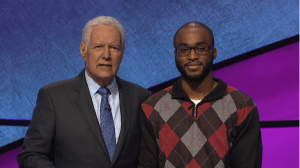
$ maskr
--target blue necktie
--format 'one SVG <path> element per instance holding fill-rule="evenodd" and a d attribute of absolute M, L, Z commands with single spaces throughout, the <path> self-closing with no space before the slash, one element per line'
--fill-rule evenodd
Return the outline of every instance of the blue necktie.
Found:
<path fill-rule="evenodd" d="M 104 140 L 109 154 L 110 159 L 111 163 L 112 161 L 116 147 L 115 128 L 110 106 L 108 100 L 108 94 L 110 94 L 110 90 L 109 89 L 104 87 L 100 87 L 97 91 L 101 96 L 100 115 L 100 124 L 103 137 Z"/>

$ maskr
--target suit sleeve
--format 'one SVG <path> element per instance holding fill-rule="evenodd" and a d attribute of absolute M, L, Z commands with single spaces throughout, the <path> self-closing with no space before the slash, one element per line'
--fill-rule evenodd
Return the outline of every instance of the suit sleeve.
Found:
<path fill-rule="evenodd" d="M 232 145 L 231 152 L 231 166 L 229 167 L 236 168 L 261 168 L 262 160 L 262 147 L 261 134 L 258 114 L 257 107 L 253 108 L 249 114 L 241 124 L 237 126 L 236 135 Z"/>
<path fill-rule="evenodd" d="M 159 150 L 154 133 L 153 128 L 150 122 L 146 116 L 143 110 L 143 108 L 141 108 L 140 111 L 140 123 L 141 137 L 141 141 L 140 148 L 138 168 L 158 168 L 158 162 Z"/>
<path fill-rule="evenodd" d="M 35 108 L 33 114 L 28 130 L 24 139 L 22 152 L 17 156 L 18 163 L 21 168 L 36 168 L 40 167 L 47 168 L 52 168 L 56 167 L 50 162 L 53 161 L 53 145 L 55 130 L 55 116 L 52 101 L 46 89 L 41 89 L 38 94 L 37 103 Z"/>

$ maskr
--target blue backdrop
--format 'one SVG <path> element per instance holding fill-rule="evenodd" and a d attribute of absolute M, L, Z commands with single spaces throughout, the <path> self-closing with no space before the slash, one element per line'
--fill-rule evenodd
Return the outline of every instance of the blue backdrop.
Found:
<path fill-rule="evenodd" d="M 30 119 L 35 105 L 37 93 L 40 88 L 52 82 L 62 80 L 76 76 L 85 66 L 80 56 L 79 47 L 83 27 L 91 19 L 100 15 L 114 16 L 124 26 L 126 35 L 125 48 L 125 55 L 118 74 L 121 78 L 131 81 L 147 88 L 179 76 L 178 72 L 175 66 L 173 51 L 174 51 L 172 40 L 177 29 L 184 24 L 191 21 L 199 21 L 209 26 L 215 34 L 215 46 L 219 52 L 215 63 L 295 35 L 299 34 L 299 0 L 245 0 L 241 1 L 235 0 L 196 1 L 188 0 L 150 0 L 132 0 L 128 1 L 114 0 L 110 1 L 100 0 L 81 1 L 77 0 L 64 0 L 60 1 L 50 0 L 46 1 L 40 0 L 2 0 L 0 7 L 0 36 L 0 52 L 0 118 L 13 119 Z M 27 127 L 16 127 L 0 126 L 0 147 L 24 137 Z"/>

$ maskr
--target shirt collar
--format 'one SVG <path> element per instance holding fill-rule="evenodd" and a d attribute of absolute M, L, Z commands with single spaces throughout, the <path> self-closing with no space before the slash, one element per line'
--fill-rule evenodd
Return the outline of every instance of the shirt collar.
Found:
<path fill-rule="evenodd" d="M 85 69 L 85 76 L 87 83 L 90 93 L 91 97 L 96 94 L 97 91 L 100 87 L 87 73 Z M 112 82 L 110 82 L 110 83 L 107 87 L 110 91 L 112 95 L 116 95 L 118 92 L 118 86 L 116 80 L 116 78 L 113 78 Z"/>
<path fill-rule="evenodd" d="M 210 102 L 211 101 L 220 99 L 224 96 L 226 89 L 227 86 L 221 79 L 213 78 L 215 82 L 218 82 L 217 86 L 206 96 L 204 98 L 200 103 L 202 104 L 206 102 Z M 192 102 L 188 96 L 184 91 L 181 85 L 181 78 L 179 78 L 173 85 L 172 99 L 180 99 L 188 101 Z"/>

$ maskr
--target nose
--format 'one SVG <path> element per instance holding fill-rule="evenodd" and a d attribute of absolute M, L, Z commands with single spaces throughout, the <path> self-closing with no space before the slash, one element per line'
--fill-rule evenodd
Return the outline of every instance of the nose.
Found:
<path fill-rule="evenodd" d="M 188 55 L 188 59 L 191 60 L 195 60 L 199 58 L 199 55 L 196 53 L 195 48 L 191 48 L 190 54 Z"/>
<path fill-rule="evenodd" d="M 110 49 L 108 45 L 105 45 L 104 48 L 103 54 L 102 58 L 106 60 L 110 59 L 111 55 Z"/>

